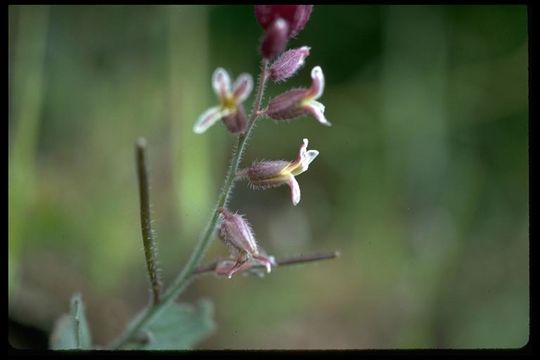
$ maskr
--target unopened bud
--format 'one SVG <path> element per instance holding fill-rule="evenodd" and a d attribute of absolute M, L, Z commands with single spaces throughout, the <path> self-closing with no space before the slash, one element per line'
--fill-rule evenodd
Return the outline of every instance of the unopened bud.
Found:
<path fill-rule="evenodd" d="M 272 25 L 267 29 L 261 44 L 261 53 L 264 58 L 268 59 L 272 59 L 284 51 L 287 45 L 288 41 L 288 25 L 286 21 L 280 18 L 279 18 L 274 21 Z"/>
<path fill-rule="evenodd" d="M 236 253 L 253 253 L 257 254 L 258 252 L 257 246 L 253 232 L 248 222 L 240 215 L 231 212 L 223 207 L 217 210 L 222 214 L 223 220 L 219 228 L 218 235 L 223 242 Z"/>
<path fill-rule="evenodd" d="M 310 47 L 306 46 L 302 46 L 304 47 L 289 50 L 285 52 L 274 61 L 269 70 L 270 77 L 274 82 L 283 81 L 289 78 L 295 74 L 304 64 L 304 60 L 310 53 Z"/>
<path fill-rule="evenodd" d="M 217 210 L 222 216 L 222 221 L 219 228 L 218 234 L 221 240 L 228 246 L 232 260 L 219 266 L 217 270 L 218 274 L 225 274 L 230 278 L 235 272 L 244 271 L 256 265 L 263 265 L 269 274 L 273 265 L 272 259 L 266 256 L 263 250 L 258 247 L 252 230 L 250 226 L 243 216 L 231 212 L 223 207 Z"/>
<path fill-rule="evenodd" d="M 312 11 L 313 5 L 255 5 L 255 15 L 257 20 L 266 31 L 276 19 L 280 18 L 284 19 L 288 25 L 288 38 L 294 37 L 302 30 L 309 19 Z"/>

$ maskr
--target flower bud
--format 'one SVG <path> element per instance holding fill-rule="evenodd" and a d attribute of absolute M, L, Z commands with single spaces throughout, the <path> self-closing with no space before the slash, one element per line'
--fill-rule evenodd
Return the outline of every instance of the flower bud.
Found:
<path fill-rule="evenodd" d="M 268 29 L 267 29 L 261 44 L 261 53 L 264 58 L 268 59 L 272 59 L 284 51 L 287 45 L 288 39 L 288 25 L 286 21 L 278 17 Z"/>
<path fill-rule="evenodd" d="M 305 26 L 310 17 L 312 11 L 313 5 L 255 5 L 255 15 L 257 20 L 266 31 L 276 19 L 281 18 L 287 22 L 289 28 L 288 33 L 289 38 L 295 37 Z"/>
<path fill-rule="evenodd" d="M 275 82 L 283 81 L 289 78 L 295 74 L 304 64 L 304 60 L 310 53 L 310 47 L 304 46 L 303 47 L 289 50 L 285 52 L 277 59 L 274 62 L 269 69 L 269 75 L 271 79 Z"/>
<path fill-rule="evenodd" d="M 263 265 L 269 273 L 273 264 L 272 262 L 257 245 L 253 232 L 249 224 L 243 217 L 224 208 L 220 208 L 217 210 L 222 216 L 222 221 L 219 227 L 218 234 L 219 238 L 226 244 L 229 249 L 230 254 L 234 261 L 233 265 L 227 267 L 227 269 L 220 268 L 220 274 L 226 273 L 230 278 L 235 272 L 244 270 L 255 265 Z"/>
<path fill-rule="evenodd" d="M 252 253 L 258 253 L 257 246 L 251 227 L 248 222 L 240 215 L 231 212 L 223 207 L 217 210 L 222 214 L 223 220 L 219 228 L 219 238 L 228 246 L 239 253 L 245 252 Z"/>

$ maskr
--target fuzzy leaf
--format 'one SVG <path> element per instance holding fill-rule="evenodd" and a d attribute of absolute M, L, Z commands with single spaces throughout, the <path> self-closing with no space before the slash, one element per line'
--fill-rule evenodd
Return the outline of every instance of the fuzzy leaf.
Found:
<path fill-rule="evenodd" d="M 125 349 L 156 350 L 172 350 L 191 349 L 197 343 L 210 334 L 215 328 L 215 324 L 213 320 L 213 306 L 211 302 L 206 300 L 201 300 L 195 305 L 180 303 L 175 303 L 167 307 L 142 329 L 139 343 L 133 341 Z"/>
<path fill-rule="evenodd" d="M 91 349 L 91 337 L 84 309 L 84 304 L 81 298 L 80 294 L 75 294 L 71 299 L 70 314 L 64 314 L 56 321 L 50 340 L 50 347 L 55 350 L 78 349 Z"/>

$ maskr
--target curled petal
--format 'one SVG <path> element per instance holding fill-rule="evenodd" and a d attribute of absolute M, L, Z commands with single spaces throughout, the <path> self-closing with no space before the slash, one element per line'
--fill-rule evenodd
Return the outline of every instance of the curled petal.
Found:
<path fill-rule="evenodd" d="M 237 102 L 241 103 L 245 101 L 251 92 L 253 88 L 253 80 L 250 74 L 242 73 L 233 84 L 233 95 Z"/>
<path fill-rule="evenodd" d="M 318 155 L 320 151 L 314 150 L 307 150 L 308 143 L 308 139 L 304 137 L 303 143 L 300 149 L 297 157 L 294 161 L 290 163 L 288 169 L 292 175 L 296 176 L 308 170 L 309 165 Z"/>
<path fill-rule="evenodd" d="M 298 159 L 296 159 L 300 161 L 300 169 L 301 169 L 300 173 L 307 171 L 310 163 L 318 156 L 319 152 L 316 150 L 311 150 L 307 151 L 308 141 L 307 137 L 303 139 L 303 144 L 301 147 L 299 154 Z M 293 174 L 296 175 L 298 174 Z"/>
<path fill-rule="evenodd" d="M 317 101 L 313 100 L 308 102 L 304 105 L 304 109 L 310 113 L 322 124 L 327 126 L 331 126 L 331 123 L 325 118 L 324 114 L 325 108 L 323 104 Z"/>
<path fill-rule="evenodd" d="M 317 66 L 312 69 L 311 74 L 312 80 L 312 84 L 306 95 L 306 98 L 313 99 L 318 99 L 323 94 L 324 88 L 324 75 L 320 66 Z"/>
<path fill-rule="evenodd" d="M 200 134 L 204 133 L 207 129 L 218 121 L 223 117 L 228 115 L 229 111 L 218 106 L 207 109 L 204 113 L 200 115 L 195 124 L 193 130 L 196 134 Z"/>
<path fill-rule="evenodd" d="M 215 92 L 220 98 L 225 98 L 230 91 L 230 79 L 229 75 L 226 70 L 220 67 L 215 70 L 212 77 L 212 85 Z"/>
<path fill-rule="evenodd" d="M 302 160 L 302 165 L 305 170 L 304 171 L 308 169 L 309 164 L 318 156 L 319 152 L 320 151 L 314 150 L 310 150 L 308 151 L 307 151 L 305 156 Z"/>
<path fill-rule="evenodd" d="M 254 261 L 255 260 L 266 268 L 267 273 L 270 273 L 271 271 L 272 264 L 272 260 L 265 256 L 261 255 L 260 255 L 253 256 Z"/>
<path fill-rule="evenodd" d="M 299 185 L 294 176 L 290 175 L 292 176 L 289 176 L 288 181 L 287 181 L 290 188 L 292 201 L 293 205 L 295 206 L 300 202 L 301 194 Z"/>

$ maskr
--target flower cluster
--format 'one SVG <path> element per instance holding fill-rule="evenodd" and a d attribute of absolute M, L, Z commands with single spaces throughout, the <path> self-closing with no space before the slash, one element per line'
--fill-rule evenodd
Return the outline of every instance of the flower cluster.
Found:
<path fill-rule="evenodd" d="M 297 88 L 289 90 L 271 99 L 262 111 L 259 103 L 254 101 L 258 108 L 253 109 L 251 117 L 247 117 L 242 104 L 249 96 L 253 87 L 253 77 L 246 73 L 240 74 L 231 87 L 231 78 L 227 71 L 222 68 L 216 69 L 212 77 L 212 86 L 218 98 L 219 104 L 204 111 L 197 120 L 193 129 L 195 133 L 201 134 L 221 119 L 229 132 L 236 135 L 247 137 L 255 121 L 259 118 L 266 117 L 277 121 L 294 119 L 306 115 L 311 115 L 320 123 L 327 126 L 331 125 L 324 115 L 325 106 L 317 100 L 322 96 L 324 89 L 324 75 L 320 66 L 315 66 L 311 71 L 311 86 L 307 88 Z M 264 30 L 260 45 L 260 51 L 264 64 L 257 94 L 260 99 L 266 81 L 283 82 L 295 75 L 302 67 L 312 48 L 307 46 L 286 50 L 289 39 L 293 38 L 304 28 L 310 17 L 313 9 L 313 5 L 255 5 L 255 17 Z M 244 272 L 256 272 L 264 268 L 268 274 L 276 264 L 273 257 L 268 255 L 257 243 L 253 232 L 245 217 L 222 207 L 217 209 L 220 216 L 220 223 L 218 227 L 218 236 L 228 248 L 230 257 L 217 263 L 214 273 L 231 278 L 233 274 Z M 267 189 L 287 184 L 290 189 L 292 203 L 296 206 L 300 202 L 301 192 L 296 177 L 309 169 L 309 165 L 320 153 L 316 150 L 308 150 L 308 139 L 304 138 L 296 159 L 292 161 L 277 160 L 255 162 L 250 166 L 237 171 L 235 181 L 246 180 L 253 189 Z"/>

